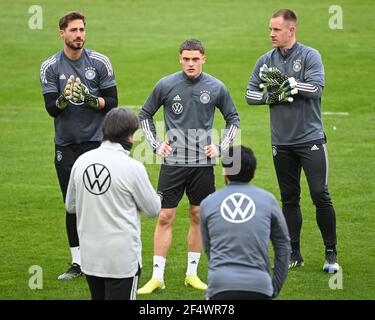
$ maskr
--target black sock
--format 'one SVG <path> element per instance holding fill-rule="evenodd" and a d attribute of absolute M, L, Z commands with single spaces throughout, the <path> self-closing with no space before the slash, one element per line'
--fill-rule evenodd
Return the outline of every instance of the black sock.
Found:
<path fill-rule="evenodd" d="M 331 246 L 326 246 L 326 252 L 329 251 L 333 250 L 336 254 L 337 253 L 336 248 L 336 246 L 334 245 L 329 245 Z"/>
<path fill-rule="evenodd" d="M 300 252 L 300 242 L 294 242 L 292 243 L 291 244 L 292 252 Z"/>
<path fill-rule="evenodd" d="M 71 214 L 67 212 L 66 215 L 66 225 L 68 238 L 69 246 L 72 247 L 78 247 L 79 245 L 79 240 L 78 236 L 77 227 L 76 214 Z"/>

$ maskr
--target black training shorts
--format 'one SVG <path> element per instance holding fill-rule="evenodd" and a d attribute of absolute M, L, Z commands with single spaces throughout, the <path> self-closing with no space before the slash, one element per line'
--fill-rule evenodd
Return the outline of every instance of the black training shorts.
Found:
<path fill-rule="evenodd" d="M 177 166 L 161 165 L 161 166 L 158 184 L 158 193 L 162 199 L 162 208 L 176 208 L 182 197 L 185 191 L 191 205 L 199 206 L 202 200 L 215 191 L 215 187 L 214 170 L 212 166 L 206 167 L 183 167 Z"/>

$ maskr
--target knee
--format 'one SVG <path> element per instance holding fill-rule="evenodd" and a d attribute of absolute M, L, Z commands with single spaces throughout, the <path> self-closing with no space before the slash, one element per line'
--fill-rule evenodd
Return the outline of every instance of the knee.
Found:
<path fill-rule="evenodd" d="M 162 226 L 169 226 L 173 224 L 174 219 L 175 215 L 173 210 L 168 210 L 162 209 L 159 216 L 158 220 L 158 224 Z"/>
<path fill-rule="evenodd" d="M 316 207 L 325 207 L 332 206 L 332 202 L 329 194 L 328 191 L 323 189 L 324 190 L 312 190 L 311 192 L 311 196 L 313 203 Z"/>
<path fill-rule="evenodd" d="M 282 194 L 282 199 L 281 199 L 283 207 L 288 208 L 298 208 L 300 205 L 300 195 L 298 194 Z"/>
<path fill-rule="evenodd" d="M 200 222 L 200 208 L 198 207 L 191 207 L 189 213 L 189 217 L 192 224 L 199 224 Z"/>

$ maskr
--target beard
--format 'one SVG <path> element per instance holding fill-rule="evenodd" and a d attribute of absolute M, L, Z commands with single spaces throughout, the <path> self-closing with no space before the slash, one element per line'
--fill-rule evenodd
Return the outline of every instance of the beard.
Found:
<path fill-rule="evenodd" d="M 81 44 L 76 44 L 72 41 L 65 41 L 65 44 L 71 49 L 75 51 L 82 49 L 84 45 L 85 41 L 84 42 L 83 39 Z M 77 40 L 76 38 L 75 40 Z"/>

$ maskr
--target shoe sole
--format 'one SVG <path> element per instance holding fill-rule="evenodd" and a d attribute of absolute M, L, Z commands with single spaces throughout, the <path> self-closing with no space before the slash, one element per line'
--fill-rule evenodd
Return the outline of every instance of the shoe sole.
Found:
<path fill-rule="evenodd" d="M 77 278 L 83 275 L 78 275 L 76 276 L 70 277 L 72 276 L 67 277 L 59 276 L 57 279 L 60 281 L 66 281 Z"/>
<path fill-rule="evenodd" d="M 304 266 L 304 262 L 303 262 L 290 266 L 288 266 L 288 269 L 292 269 L 298 267 L 303 267 Z"/>

